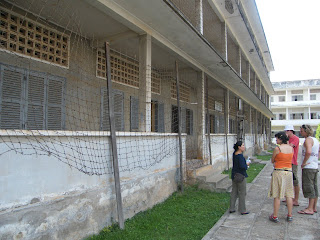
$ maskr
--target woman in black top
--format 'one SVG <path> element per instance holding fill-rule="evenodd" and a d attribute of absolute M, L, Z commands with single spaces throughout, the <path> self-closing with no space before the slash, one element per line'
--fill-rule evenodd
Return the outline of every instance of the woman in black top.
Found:
<path fill-rule="evenodd" d="M 234 146 L 233 161 L 233 165 L 231 177 L 232 179 L 232 189 L 230 201 L 230 207 L 229 211 L 230 213 L 234 213 L 235 211 L 235 207 L 236 199 L 239 198 L 238 210 L 242 215 L 250 213 L 246 211 L 245 196 L 246 198 L 246 180 L 245 178 L 248 177 L 246 171 L 248 167 L 249 163 L 247 164 L 245 159 L 243 155 L 243 153 L 245 150 L 244 142 L 243 144 L 242 141 L 238 141 Z M 242 182 L 235 182 L 234 177 L 235 173 L 239 173 L 245 176 Z"/>

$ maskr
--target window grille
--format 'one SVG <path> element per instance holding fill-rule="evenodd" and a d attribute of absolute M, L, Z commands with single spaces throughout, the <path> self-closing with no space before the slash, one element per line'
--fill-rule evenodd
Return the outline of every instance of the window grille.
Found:
<path fill-rule="evenodd" d="M 303 94 L 303 90 L 292 90 L 291 94 Z"/>
<path fill-rule="evenodd" d="M 152 93 L 161 94 L 161 73 L 157 70 L 153 68 L 152 67 L 151 76 L 151 89 Z"/>
<path fill-rule="evenodd" d="M 190 102 L 190 95 L 191 87 L 187 84 L 183 82 L 180 82 L 180 86 L 179 90 L 180 94 L 180 100 L 186 102 Z M 177 99 L 177 98 L 176 82 L 172 80 L 171 84 L 171 96 L 173 99 Z"/>
<path fill-rule="evenodd" d="M 273 94 L 276 95 L 285 95 L 287 93 L 284 91 L 277 91 Z"/>
<path fill-rule="evenodd" d="M 224 111 L 223 105 L 224 104 L 218 101 L 215 101 L 215 110 L 220 112 Z"/>
<path fill-rule="evenodd" d="M 139 88 L 139 62 L 136 60 L 130 57 L 111 49 L 110 52 L 111 75 L 111 80 L 115 82 L 127 85 L 134 87 Z M 105 51 L 101 49 L 97 49 L 97 53 L 96 76 L 102 78 L 106 79 L 106 62 Z"/>
<path fill-rule="evenodd" d="M 36 59 L 55 64 L 65 67 L 69 67 L 69 36 L 52 29 L 21 16 L 0 8 L 0 49 L 16 53 Z"/>
<path fill-rule="evenodd" d="M 310 93 L 320 93 L 320 89 L 310 89 Z"/>

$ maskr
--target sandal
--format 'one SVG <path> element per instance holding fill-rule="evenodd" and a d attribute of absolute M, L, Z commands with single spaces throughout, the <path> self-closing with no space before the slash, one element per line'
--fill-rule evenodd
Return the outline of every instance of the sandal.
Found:
<path fill-rule="evenodd" d="M 310 213 L 312 212 L 306 212 L 306 209 L 305 209 L 303 210 L 298 211 L 299 215 L 300 214 L 313 215 L 314 213 L 315 212 Z"/>
<path fill-rule="evenodd" d="M 275 218 L 273 215 L 273 214 L 269 216 L 269 220 L 276 223 L 280 222 L 278 217 Z"/>

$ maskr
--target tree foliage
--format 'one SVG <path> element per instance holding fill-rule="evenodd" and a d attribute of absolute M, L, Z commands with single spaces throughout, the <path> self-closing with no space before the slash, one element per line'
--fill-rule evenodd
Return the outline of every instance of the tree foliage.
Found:
<path fill-rule="evenodd" d="M 320 140 L 320 124 L 319 124 L 316 131 L 316 136 L 315 136 L 319 142 Z"/>

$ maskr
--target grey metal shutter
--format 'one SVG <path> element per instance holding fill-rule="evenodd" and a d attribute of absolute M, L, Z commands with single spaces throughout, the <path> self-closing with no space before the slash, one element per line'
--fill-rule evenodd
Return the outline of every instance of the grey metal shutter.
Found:
<path fill-rule="evenodd" d="M 108 95 L 107 88 L 102 88 L 101 93 L 101 130 L 106 131 L 110 131 L 109 113 L 108 108 Z"/>
<path fill-rule="evenodd" d="M 215 131 L 213 132 L 217 133 L 220 133 L 220 125 L 219 114 L 217 113 L 216 112 L 214 116 L 215 126 Z"/>
<path fill-rule="evenodd" d="M 219 114 L 219 122 L 220 126 L 219 133 L 224 133 L 225 131 L 225 126 L 224 115 L 223 114 Z"/>
<path fill-rule="evenodd" d="M 161 133 L 165 132 L 164 117 L 164 103 L 159 103 L 158 106 L 158 132 L 163 132 Z"/>
<path fill-rule="evenodd" d="M 114 115 L 115 127 L 116 131 L 123 131 L 124 129 L 124 93 L 120 91 L 117 90 L 113 90 L 113 95 L 114 111 Z"/>
<path fill-rule="evenodd" d="M 124 102 L 124 93 L 118 90 L 113 90 L 112 97 L 114 109 L 114 113 L 115 129 L 117 131 L 123 131 L 124 129 L 124 112 L 123 108 Z M 102 104 L 101 105 L 101 130 L 106 131 L 110 131 L 109 113 L 108 108 L 108 95 L 107 88 L 103 88 L 101 92 L 102 97 L 101 100 Z"/>
<path fill-rule="evenodd" d="M 40 130 L 45 129 L 45 82 L 46 78 L 45 75 L 30 71 L 27 77 L 28 81 L 27 82 L 27 107 L 26 129 L 35 130 Z"/>
<path fill-rule="evenodd" d="M 131 96 L 130 99 L 130 131 L 139 131 L 139 99 L 135 97 Z"/>
<path fill-rule="evenodd" d="M 46 90 L 47 96 L 47 129 L 52 130 L 60 130 L 64 129 L 65 125 L 65 116 L 64 99 L 65 79 L 52 76 L 48 76 L 47 87 L 47 92 Z"/>
<path fill-rule="evenodd" d="M 186 110 L 185 108 L 181 108 L 180 106 L 181 112 L 181 133 L 186 133 Z"/>
<path fill-rule="evenodd" d="M 190 109 L 189 111 L 190 117 L 190 135 L 193 135 L 193 110 Z"/>
<path fill-rule="evenodd" d="M 24 99 L 25 98 L 24 93 L 24 88 L 25 79 L 24 77 L 25 73 L 23 70 L 13 67 L 9 67 L 1 65 L 0 86 L 1 91 L 0 92 L 0 99 L 1 103 L 0 114 L 0 125 L 1 129 L 23 129 L 24 127 L 23 123 L 24 117 L 23 113 L 24 113 L 25 102 Z"/>

